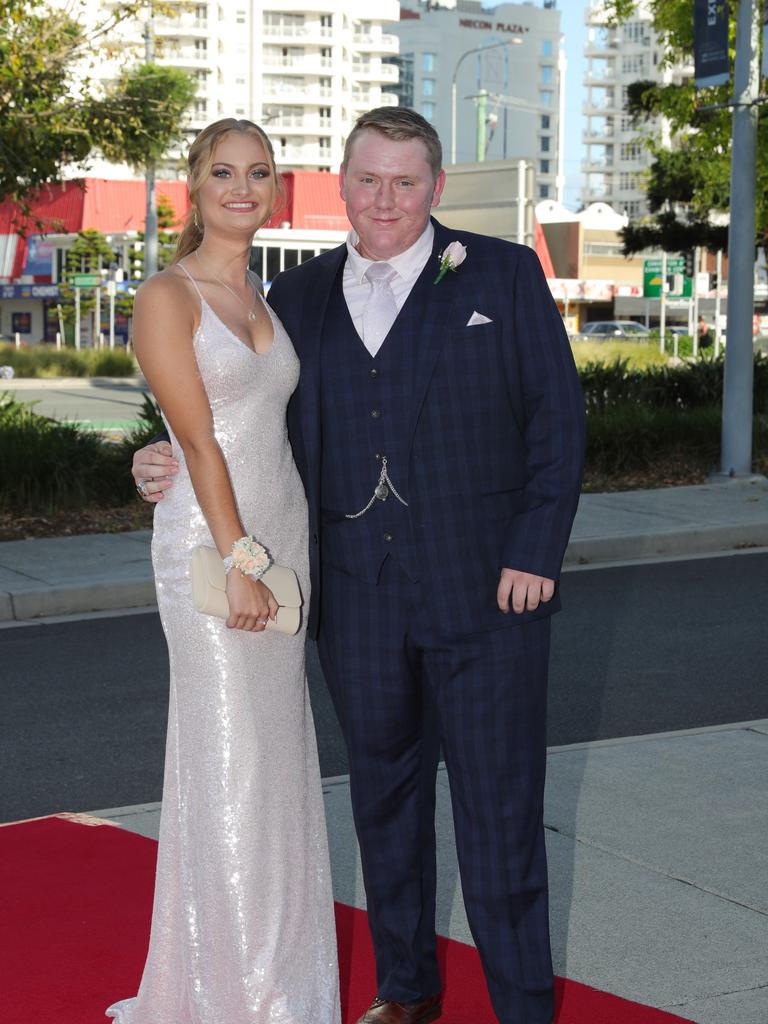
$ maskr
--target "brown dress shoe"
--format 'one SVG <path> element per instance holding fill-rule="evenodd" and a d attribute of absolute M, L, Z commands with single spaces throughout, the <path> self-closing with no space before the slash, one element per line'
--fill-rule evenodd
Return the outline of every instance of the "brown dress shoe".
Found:
<path fill-rule="evenodd" d="M 358 1020 L 357 1024 L 429 1024 L 438 1020 L 442 1013 L 442 1007 L 441 994 L 417 1003 L 403 1004 L 383 999 L 377 996 L 367 1011 Z"/>

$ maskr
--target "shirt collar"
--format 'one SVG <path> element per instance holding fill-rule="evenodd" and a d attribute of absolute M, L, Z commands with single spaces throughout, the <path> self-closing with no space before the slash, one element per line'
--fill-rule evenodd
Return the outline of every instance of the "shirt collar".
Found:
<path fill-rule="evenodd" d="M 382 262 L 387 262 L 398 274 L 402 279 L 407 279 L 420 273 L 432 252 L 434 237 L 434 226 L 430 220 L 421 236 L 405 251 Z M 354 229 L 350 229 L 346 242 L 349 263 L 353 269 L 355 282 L 361 283 L 368 268 L 373 261 L 362 256 L 355 247 L 359 241 L 359 237 Z"/>

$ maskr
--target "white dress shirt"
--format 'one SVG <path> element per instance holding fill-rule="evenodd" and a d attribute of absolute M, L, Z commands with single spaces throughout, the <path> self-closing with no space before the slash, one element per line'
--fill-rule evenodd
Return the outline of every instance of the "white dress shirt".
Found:
<path fill-rule="evenodd" d="M 358 241 L 358 237 L 355 231 L 351 230 L 348 235 L 346 244 L 348 253 L 343 275 L 343 294 L 356 331 L 363 340 L 363 312 L 372 291 L 372 285 L 364 276 L 368 268 L 374 261 L 367 259 L 360 254 L 355 247 Z M 428 222 L 426 228 L 413 245 L 403 252 L 385 261 L 397 272 L 390 284 L 399 313 L 416 281 L 423 270 L 432 253 L 434 230 L 432 223 Z"/>

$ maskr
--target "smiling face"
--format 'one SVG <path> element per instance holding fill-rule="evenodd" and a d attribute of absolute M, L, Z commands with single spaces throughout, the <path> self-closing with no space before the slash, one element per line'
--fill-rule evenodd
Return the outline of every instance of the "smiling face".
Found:
<path fill-rule="evenodd" d="M 260 138 L 253 132 L 233 132 L 224 136 L 215 147 L 210 173 L 197 191 L 196 200 L 206 231 L 228 234 L 235 233 L 253 234 L 271 215 L 275 201 L 276 185 L 268 155 Z"/>
<path fill-rule="evenodd" d="M 365 130 L 354 140 L 346 167 L 342 167 L 340 174 L 341 195 L 346 204 L 348 218 L 359 237 L 358 249 L 365 258 L 376 260 L 386 260 L 403 252 L 415 243 L 426 227 L 432 207 L 438 205 L 445 181 L 445 172 L 441 170 L 435 180 L 424 141 L 416 138 L 397 142 L 374 130 Z"/>

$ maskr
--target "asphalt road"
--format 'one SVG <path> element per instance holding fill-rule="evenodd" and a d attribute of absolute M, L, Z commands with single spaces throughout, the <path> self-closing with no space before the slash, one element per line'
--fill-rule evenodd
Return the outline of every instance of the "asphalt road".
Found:
<path fill-rule="evenodd" d="M 764 625 L 768 599 L 768 554 L 752 554 L 566 573 L 561 584 L 565 611 L 554 618 L 550 692 L 549 742 L 554 745 L 749 720 L 768 717 L 768 631 Z M 80 811 L 160 800 L 167 695 L 166 650 L 157 615 L 143 614 L 0 629 L 0 664 L 2 668 L 2 717 L 0 721 L 0 822 L 65 810 Z M 308 648 L 309 677 L 324 777 L 346 772 L 344 749 L 312 644 Z"/>
<path fill-rule="evenodd" d="M 76 422 L 92 429 L 105 430 L 116 430 L 130 428 L 139 418 L 146 387 L 129 380 L 123 383 L 94 381 L 90 384 L 62 384 L 52 381 L 36 386 L 33 381 L 25 380 L 21 386 L 19 382 L 3 382 L 1 390 L 10 391 L 19 402 L 35 402 L 35 412 L 54 419 Z"/>

